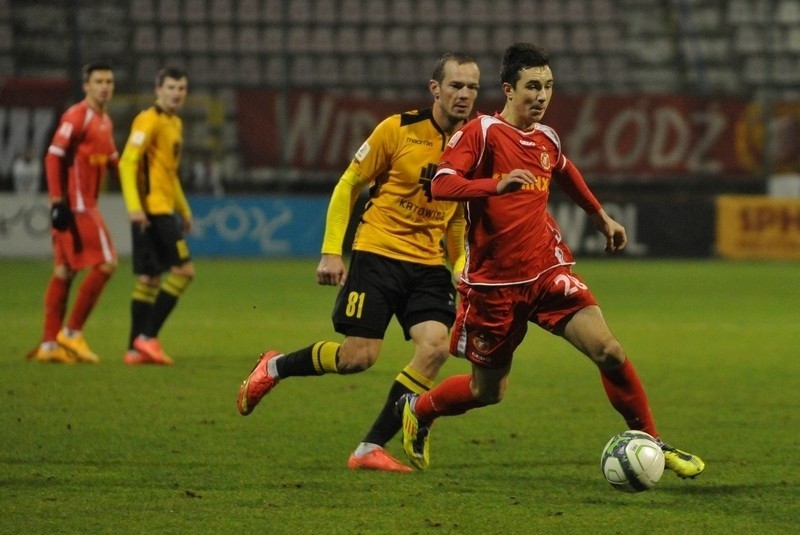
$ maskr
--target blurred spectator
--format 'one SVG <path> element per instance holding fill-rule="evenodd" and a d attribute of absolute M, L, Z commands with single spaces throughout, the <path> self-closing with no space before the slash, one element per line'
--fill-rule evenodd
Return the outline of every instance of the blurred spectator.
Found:
<path fill-rule="evenodd" d="M 14 191 L 18 193 L 34 194 L 40 192 L 40 181 L 42 170 L 41 162 L 35 157 L 31 148 L 27 148 L 22 154 L 18 154 L 12 165 L 12 178 Z"/>

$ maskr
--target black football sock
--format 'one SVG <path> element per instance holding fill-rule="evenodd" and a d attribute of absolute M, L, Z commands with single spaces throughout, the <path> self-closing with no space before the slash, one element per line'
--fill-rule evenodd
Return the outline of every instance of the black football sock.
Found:
<path fill-rule="evenodd" d="M 284 378 L 294 376 L 302 376 L 321 375 L 327 373 L 337 373 L 338 352 L 340 343 L 320 341 L 312 345 L 285 355 L 276 361 L 276 366 L 279 378 Z"/>
<path fill-rule="evenodd" d="M 433 381 L 424 377 L 407 365 L 397 376 L 391 387 L 384 405 L 372 427 L 364 437 L 363 442 L 375 444 L 383 446 L 388 442 L 400 431 L 402 424 L 402 419 L 394 413 L 396 403 L 402 395 L 409 393 L 421 394 L 430 390 L 433 386 Z"/>

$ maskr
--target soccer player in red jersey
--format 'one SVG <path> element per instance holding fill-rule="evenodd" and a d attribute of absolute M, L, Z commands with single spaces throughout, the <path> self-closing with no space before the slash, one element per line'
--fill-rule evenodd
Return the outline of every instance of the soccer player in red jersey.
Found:
<path fill-rule="evenodd" d="M 450 141 L 440 161 L 432 183 L 433 198 L 465 202 L 467 263 L 458 286 L 461 298 L 450 342 L 450 354 L 468 359 L 472 365 L 472 374 L 452 376 L 422 395 L 405 394 L 396 407 L 403 415 L 403 445 L 413 465 L 424 469 L 429 463 L 428 433 L 431 424 L 437 416 L 459 415 L 473 408 L 500 403 L 507 385 L 514 351 L 523 340 L 530 322 L 562 337 L 597 364 L 608 399 L 631 429 L 641 430 L 659 438 L 644 389 L 630 360 L 608 327 L 595 298 L 580 277 L 572 271 L 573 257 L 547 207 L 551 183 L 556 182 L 574 202 L 587 212 L 594 225 L 606 237 L 606 251 L 615 252 L 626 246 L 626 230 L 608 215 L 588 187 L 576 166 L 563 153 L 559 138 L 553 129 L 540 123 L 551 99 L 554 81 L 547 54 L 532 44 L 518 43 L 505 50 L 501 75 L 502 89 L 506 98 L 503 111 L 493 116 L 482 116 L 466 125 Z M 704 463 L 696 456 L 678 450 L 661 442 L 666 466 L 682 477 L 695 477 L 704 470 Z"/>
<path fill-rule="evenodd" d="M 99 189 L 107 171 L 117 172 L 118 154 L 113 138 L 113 125 L 106 109 L 114 91 L 114 77 L 111 64 L 96 61 L 83 67 L 83 87 L 85 99 L 69 108 L 62 116 L 45 158 L 45 168 L 51 207 L 52 236 L 54 255 L 54 270 L 45 293 L 45 318 L 42 342 L 28 357 L 44 362 L 75 363 L 96 363 L 100 359 L 89 347 L 82 333 L 83 327 L 105 285 L 117 266 L 117 254 L 97 204 Z M 77 272 L 86 268 L 88 272 L 81 283 L 71 311 L 64 326 L 64 320 L 71 285 Z"/>

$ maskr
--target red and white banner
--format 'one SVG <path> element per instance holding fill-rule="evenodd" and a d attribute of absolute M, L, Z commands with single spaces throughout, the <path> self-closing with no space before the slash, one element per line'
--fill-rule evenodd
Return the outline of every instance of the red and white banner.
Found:
<path fill-rule="evenodd" d="M 60 115 L 66 107 L 69 95 L 69 81 L 65 79 L 21 78 L 8 78 L 3 81 L 0 90 L 0 177 L 8 175 L 14 158 L 30 148 L 37 159 L 43 158 Z"/>
<path fill-rule="evenodd" d="M 717 177 L 744 181 L 760 179 L 765 137 L 761 109 L 751 102 L 735 98 L 680 96 L 627 95 L 623 96 L 595 95 L 581 96 L 558 94 L 554 100 L 544 122 L 555 128 L 561 137 L 566 153 L 587 174 L 647 181 L 671 178 L 713 180 Z M 285 168 L 310 171 L 340 171 L 347 165 L 355 151 L 380 120 L 391 114 L 428 105 L 428 101 L 384 100 L 357 98 L 334 92 L 295 91 L 284 99 L 278 91 L 243 89 L 237 92 L 237 121 L 242 159 L 247 168 Z M 775 106 L 770 142 L 774 145 L 774 171 L 790 170 L 800 165 L 800 103 L 782 103 Z M 502 108 L 502 101 L 482 101 L 478 108 L 481 113 L 491 113 Z"/>

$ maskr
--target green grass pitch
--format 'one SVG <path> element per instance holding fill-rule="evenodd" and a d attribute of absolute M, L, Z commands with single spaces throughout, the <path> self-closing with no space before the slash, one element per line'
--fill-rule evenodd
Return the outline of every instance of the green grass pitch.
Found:
<path fill-rule="evenodd" d="M 561 533 L 622 534 L 795 533 L 800 519 L 800 265 L 792 263 L 701 261 L 582 260 L 575 268 L 595 291 L 610 325 L 639 369 L 663 438 L 706 459 L 707 471 L 697 480 L 684 481 L 667 472 L 654 490 L 632 496 L 614 491 L 603 479 L 598 466 L 601 448 L 624 424 L 605 399 L 596 368 L 563 341 L 534 327 L 517 353 L 507 397 L 500 405 L 437 421 L 431 436 L 431 468 L 408 475 L 349 471 L 346 459 L 374 418 L 396 373 L 408 362 L 411 349 L 393 323 L 377 365 L 363 375 L 287 379 L 246 419 L 234 409 L 238 386 L 263 348 L 293 350 L 323 339 L 340 340 L 329 324 L 335 289 L 315 285 L 315 260 L 196 260 L 198 274 L 162 332 L 162 343 L 176 361 L 174 368 L 126 367 L 122 362 L 133 278 L 126 262 L 115 275 L 86 327 L 87 338 L 103 361 L 97 366 L 57 366 L 24 361 L 24 355 L 40 338 L 44 289 L 50 270 L 49 260 L 0 260 L 0 533 L 331 533 L 494 534 Z M 442 375 L 467 372 L 466 362 L 451 358 Z M 398 439 L 389 448 L 403 459 Z"/>

